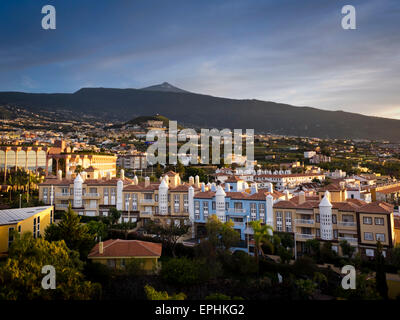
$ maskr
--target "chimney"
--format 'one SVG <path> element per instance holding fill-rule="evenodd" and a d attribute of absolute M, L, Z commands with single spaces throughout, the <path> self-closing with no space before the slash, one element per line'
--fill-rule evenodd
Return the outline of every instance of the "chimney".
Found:
<path fill-rule="evenodd" d="M 200 187 L 200 180 L 198 175 L 196 175 L 195 178 L 195 187 L 198 188 Z"/>
<path fill-rule="evenodd" d="M 111 180 L 111 173 L 109 170 L 107 173 L 107 180 Z"/>
<path fill-rule="evenodd" d="M 193 185 L 194 183 L 194 178 L 195 177 L 191 176 L 189 178 L 189 185 Z"/>
<path fill-rule="evenodd" d="M 289 191 L 288 190 L 284 190 L 285 199 L 286 201 L 289 200 Z"/>
<path fill-rule="evenodd" d="M 273 193 L 274 191 L 273 184 L 269 182 L 268 184 L 267 182 L 267 186 L 268 192 Z"/>
<path fill-rule="evenodd" d="M 138 177 L 135 175 L 133 179 L 133 184 L 136 185 L 138 184 Z"/>
<path fill-rule="evenodd" d="M 62 170 L 58 170 L 57 175 L 57 180 L 61 181 L 62 179 Z"/>
<path fill-rule="evenodd" d="M 299 194 L 299 204 L 301 204 L 305 202 L 306 200 L 305 193 L 304 191 L 300 191 Z"/>
<path fill-rule="evenodd" d="M 252 195 L 258 192 L 258 188 L 256 183 L 253 183 L 251 186 L 251 193 Z"/>
<path fill-rule="evenodd" d="M 124 170 L 125 169 L 121 169 L 120 172 L 120 179 L 124 180 L 125 179 Z"/>
<path fill-rule="evenodd" d="M 150 184 L 150 178 L 146 176 L 145 179 L 145 187 L 148 187 Z"/>
<path fill-rule="evenodd" d="M 72 177 L 72 173 L 69 169 L 67 172 L 66 178 L 69 179 L 73 178 Z"/>
<path fill-rule="evenodd" d="M 204 192 L 205 192 L 205 184 L 203 181 L 201 184 L 201 191 Z"/>
<path fill-rule="evenodd" d="M 99 244 L 99 254 L 103 254 L 104 252 L 104 245 L 102 241 L 100 241 Z"/>

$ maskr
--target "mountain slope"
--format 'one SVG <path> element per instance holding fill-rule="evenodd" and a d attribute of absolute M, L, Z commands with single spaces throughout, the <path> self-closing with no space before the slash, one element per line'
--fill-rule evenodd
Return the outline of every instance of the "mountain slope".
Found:
<path fill-rule="evenodd" d="M 141 115 L 162 114 L 170 119 L 178 121 L 187 127 L 222 128 L 254 129 L 258 132 L 326 138 L 351 138 L 381 140 L 400 142 L 400 120 L 372 117 L 341 111 L 328 111 L 307 107 L 295 107 L 290 105 L 256 100 L 238 100 L 191 93 L 170 92 L 134 89 L 88 88 L 84 88 L 72 94 L 34 94 L 15 92 L 0 92 L 0 105 L 13 105 L 39 113 L 57 110 L 64 110 L 78 116 L 93 117 L 107 121 L 125 121 Z"/>

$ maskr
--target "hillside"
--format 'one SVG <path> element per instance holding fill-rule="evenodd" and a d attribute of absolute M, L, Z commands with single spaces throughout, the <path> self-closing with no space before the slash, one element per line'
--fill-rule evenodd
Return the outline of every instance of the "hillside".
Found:
<path fill-rule="evenodd" d="M 125 122 L 138 116 L 160 114 L 187 127 L 222 128 L 253 128 L 257 132 L 326 138 L 350 138 L 393 141 L 400 142 L 400 120 L 381 118 L 340 111 L 327 111 L 309 107 L 299 107 L 271 102 L 255 100 L 240 100 L 216 97 L 188 92 L 175 92 L 134 89 L 84 88 L 72 94 L 35 94 L 16 92 L 0 92 L 0 105 L 10 105 L 25 108 L 30 111 L 45 114 L 51 111 L 64 112 L 75 117 L 91 117 L 104 121 Z"/>

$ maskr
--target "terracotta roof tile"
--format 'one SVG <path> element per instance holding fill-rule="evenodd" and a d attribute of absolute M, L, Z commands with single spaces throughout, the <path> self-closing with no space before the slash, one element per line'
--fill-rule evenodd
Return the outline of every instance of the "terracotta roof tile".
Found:
<path fill-rule="evenodd" d="M 99 244 L 97 243 L 91 251 L 87 257 L 130 257 L 157 257 L 161 256 L 162 248 L 162 243 L 157 243 L 135 240 L 110 239 L 104 242 L 103 247 L 104 247 L 103 254 L 99 254 Z"/>

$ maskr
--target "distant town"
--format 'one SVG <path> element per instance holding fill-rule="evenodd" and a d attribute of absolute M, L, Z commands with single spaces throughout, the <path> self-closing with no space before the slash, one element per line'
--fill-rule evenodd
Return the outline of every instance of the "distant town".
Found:
<path fill-rule="evenodd" d="M 254 160 L 244 156 L 232 156 L 231 164 L 225 164 L 222 157 L 219 165 L 192 164 L 190 154 L 181 155 L 175 164 L 148 163 L 146 134 L 152 129 L 166 131 L 169 119 L 160 115 L 141 116 L 123 123 L 101 123 L 89 120 L 57 121 L 22 112 L 19 117 L 1 120 L 0 145 L 1 192 L 0 199 L 0 253 L 3 259 L 12 258 L 24 241 L 53 241 L 64 250 L 75 250 L 86 265 L 84 269 L 77 269 L 87 281 L 76 285 L 77 298 L 127 298 L 118 295 L 118 288 L 125 288 L 132 299 L 186 299 L 251 299 L 255 298 L 310 299 L 394 299 L 400 295 L 400 208 L 400 144 L 383 141 L 328 139 L 260 134 L 254 135 Z M 362 289 L 346 291 L 340 288 L 341 268 L 349 264 L 358 266 L 357 280 L 363 283 Z M 99 276 L 103 271 L 117 277 L 112 285 Z M 0 298 L 17 283 L 1 283 Z M 36 298 L 35 293 L 17 292 L 13 298 Z M 238 279 L 238 283 L 230 287 L 222 285 L 226 279 Z M 254 284 L 243 288 L 239 279 L 246 279 Z M 141 286 L 142 292 L 138 293 L 129 287 Z M 169 288 L 165 297 L 158 289 Z M 29 240 L 23 238 L 26 231 L 33 237 Z M 193 289 L 193 285 L 203 286 L 198 290 Z M 38 296 L 49 294 L 41 290 Z M 211 283 L 219 283 L 215 289 Z"/>

